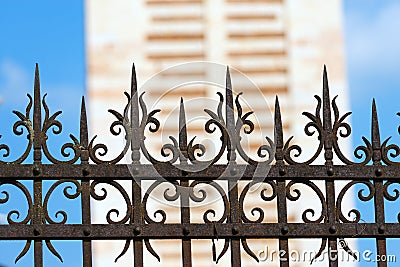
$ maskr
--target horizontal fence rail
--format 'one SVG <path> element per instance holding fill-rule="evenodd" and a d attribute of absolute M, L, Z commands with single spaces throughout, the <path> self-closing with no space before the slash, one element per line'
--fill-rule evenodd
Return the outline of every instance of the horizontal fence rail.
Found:
<path fill-rule="evenodd" d="M 274 112 L 274 133 L 258 150 L 259 162 L 249 156 L 241 144 L 242 134 L 252 134 L 255 125 L 249 118 L 252 112 L 243 113 L 239 93 L 234 100 L 229 69 L 227 69 L 225 96 L 218 92 L 219 104 L 216 111 L 204 110 L 210 117 L 204 127 L 207 133 L 220 132 L 220 148 L 211 160 L 200 159 L 207 152 L 204 145 L 196 143 L 196 139 L 188 140 L 184 104 L 181 98 L 179 117 L 179 134 L 170 137 L 171 142 L 162 146 L 161 155 L 167 159 L 161 162 L 147 150 L 144 133 L 160 131 L 160 123 L 156 117 L 159 110 L 148 111 L 142 93 L 138 96 L 135 69 L 133 65 L 130 94 L 125 93 L 128 103 L 122 112 L 108 110 L 116 119 L 110 127 L 111 134 L 124 137 L 125 142 L 122 151 L 113 159 L 105 159 L 109 148 L 104 144 L 96 142 L 96 136 L 89 138 L 85 101 L 82 97 L 79 137 L 70 134 L 71 142 L 60 145 L 62 160 L 52 155 L 48 147 L 48 133 L 61 134 L 62 124 L 57 118 L 61 111 L 51 114 L 45 96 L 41 97 L 39 71 L 36 65 L 33 97 L 28 94 L 29 101 L 25 112 L 12 111 L 19 119 L 12 127 L 16 136 L 26 136 L 27 144 L 21 156 L 12 161 L 7 161 L 11 153 L 9 145 L 0 144 L 0 149 L 3 153 L 0 163 L 0 186 L 11 186 L 21 192 L 27 207 L 26 211 L 12 210 L 7 215 L 7 224 L 0 225 L 0 240 L 27 240 L 23 250 L 15 255 L 15 263 L 24 257 L 33 245 L 34 266 L 43 266 L 43 244 L 62 262 L 62 251 L 57 252 L 51 240 L 82 240 L 83 267 L 93 266 L 92 240 L 126 240 L 125 246 L 120 254 L 115 256 L 116 262 L 130 250 L 132 244 L 134 266 L 143 266 L 144 248 L 158 260 L 163 261 L 149 241 L 156 239 L 180 239 L 182 243 L 182 266 L 191 266 L 195 255 L 192 246 L 192 239 L 210 239 L 210 261 L 218 262 L 222 257 L 230 257 L 231 266 L 241 266 L 242 249 L 257 263 L 260 259 L 247 243 L 248 239 L 275 239 L 279 241 L 279 249 L 284 251 L 279 261 L 280 266 L 289 266 L 289 240 L 312 238 L 320 240 L 320 247 L 311 262 L 319 258 L 326 249 L 331 256 L 327 260 L 330 266 L 338 266 L 342 264 L 335 255 L 342 249 L 352 257 L 358 258 L 347 242 L 347 238 L 373 238 L 376 242 L 377 255 L 387 255 L 387 238 L 400 238 L 400 208 L 397 222 L 387 222 L 385 218 L 386 203 L 396 201 L 400 195 L 392 186 L 400 184 L 400 163 L 395 160 L 400 154 L 400 147 L 387 139 L 381 142 L 376 106 L 373 100 L 370 138 L 362 137 L 364 144 L 354 150 L 356 161 L 342 152 L 338 139 L 350 137 L 351 127 L 346 121 L 351 112 L 341 115 L 336 103 L 336 97 L 330 99 L 327 72 L 324 66 L 322 97 L 316 95 L 317 105 L 314 113 L 302 112 L 309 120 L 304 129 L 306 136 L 318 136 L 315 152 L 310 158 L 300 162 L 301 146 L 292 142 L 293 137 L 284 136 L 279 101 L 276 96 Z M 149 215 L 148 201 L 151 194 L 165 183 L 175 188 L 161 196 L 166 202 L 179 200 L 180 223 L 167 223 L 167 212 L 161 209 Z M 67 211 L 60 210 L 53 216 L 49 210 L 50 197 L 60 186 L 66 199 L 80 199 L 81 224 L 67 224 Z M 203 223 L 191 222 L 191 203 L 201 203 L 207 198 L 207 192 L 196 187 L 203 184 L 214 188 L 223 204 L 223 214 L 218 217 L 212 208 L 203 212 Z M 268 195 L 263 189 L 259 195 L 264 202 L 276 201 L 276 209 L 267 211 L 276 215 L 277 223 L 264 223 L 265 209 L 261 206 L 250 207 L 252 217 L 248 217 L 244 203 L 251 187 L 257 184 L 264 184 L 270 188 Z M 92 202 L 105 200 L 108 196 L 104 184 L 110 185 L 122 196 L 123 202 L 106 213 L 106 224 L 94 224 L 91 216 Z M 344 210 L 343 201 L 349 194 L 363 202 L 372 201 L 375 222 L 366 223 L 358 209 Z M 319 207 L 318 211 L 302 206 L 300 199 L 302 192 L 297 187 L 300 183 L 317 196 L 314 201 Z M 302 212 L 302 223 L 292 223 L 288 218 L 288 202 L 297 202 Z M 10 193 L 3 189 L 0 205 L 9 203 Z M 214 241 L 224 239 L 224 248 L 217 250 Z M 120 184 L 122 180 L 132 181 L 129 190 Z M 53 182 L 47 191 L 42 188 L 45 181 Z M 345 184 L 337 192 L 335 185 L 340 182 Z M 387 266 L 387 261 L 379 261 L 376 266 Z M 23 184 L 25 180 L 33 182 L 31 188 Z M 151 182 L 145 191 L 141 186 L 146 182 Z M 363 186 L 355 195 L 352 189 Z M 321 165 L 316 164 L 321 157 L 325 162 Z M 33 156 L 33 164 L 25 163 Z M 243 182 L 243 188 L 239 189 L 239 182 Z M 150 163 L 142 163 L 144 158 Z M 225 159 L 227 163 L 218 163 Z"/>

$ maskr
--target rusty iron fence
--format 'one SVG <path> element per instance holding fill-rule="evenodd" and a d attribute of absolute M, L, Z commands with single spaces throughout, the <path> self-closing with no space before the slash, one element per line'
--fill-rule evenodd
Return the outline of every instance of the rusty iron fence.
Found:
<path fill-rule="evenodd" d="M 302 150 L 300 146 L 292 143 L 292 138 L 284 137 L 278 97 L 276 99 L 274 113 L 274 133 L 257 151 L 260 161 L 256 161 L 247 155 L 241 144 L 241 134 L 251 134 L 255 126 L 249 118 L 251 112 L 243 113 L 238 93 L 234 104 L 229 68 L 226 74 L 226 88 L 225 97 L 218 92 L 219 104 L 216 111 L 204 110 L 211 117 L 205 125 L 206 133 L 221 132 L 221 146 L 212 160 L 200 160 L 206 149 L 202 144 L 194 144 L 194 138 L 188 143 L 183 100 L 180 105 L 178 139 L 171 137 L 172 142 L 163 146 L 161 155 L 170 157 L 162 163 L 150 154 L 144 142 L 146 129 L 156 133 L 161 126 L 155 115 L 159 110 L 148 112 L 142 94 L 138 96 L 135 70 L 133 66 L 130 94 L 125 93 L 128 103 L 122 113 L 112 110 L 108 111 L 116 117 L 110 128 L 112 134 L 125 136 L 125 147 L 115 159 L 105 160 L 108 149 L 105 144 L 96 143 L 96 135 L 89 140 L 85 103 L 82 97 L 80 121 L 80 137 L 70 135 L 72 142 L 61 145 L 61 153 L 64 159 L 58 159 L 49 152 L 47 132 L 51 129 L 55 135 L 61 133 L 62 125 L 57 119 L 61 111 L 51 114 L 45 100 L 41 95 L 38 66 L 36 65 L 33 99 L 28 93 L 29 102 L 25 112 L 13 111 L 19 120 L 12 126 L 15 135 L 28 137 L 27 147 L 19 158 L 11 162 L 6 161 L 10 154 L 10 148 L 5 144 L 0 145 L 3 156 L 0 166 L 0 186 L 7 185 L 14 187 L 22 192 L 28 207 L 24 218 L 20 218 L 20 210 L 11 210 L 7 217 L 8 224 L 0 225 L 0 240 L 26 240 L 26 245 L 16 257 L 16 262 L 27 254 L 33 244 L 34 266 L 43 266 L 43 244 L 62 261 L 62 252 L 57 252 L 50 240 L 82 240 L 83 267 L 92 266 L 92 240 L 127 240 L 120 255 L 115 255 L 116 260 L 124 255 L 133 243 L 134 266 L 143 266 L 144 247 L 155 257 L 162 261 L 149 241 L 156 239 L 177 239 L 182 241 L 182 266 L 191 266 L 193 258 L 192 239 L 206 239 L 212 241 L 210 261 L 218 262 L 222 257 L 230 257 L 231 266 L 241 266 L 241 249 L 256 261 L 260 260 L 247 243 L 248 239 L 279 239 L 279 249 L 289 253 L 289 239 L 315 238 L 321 241 L 320 250 L 316 251 L 315 260 L 327 249 L 329 266 L 347 265 L 334 256 L 342 249 L 354 258 L 358 257 L 347 244 L 346 238 L 374 238 L 378 255 L 387 255 L 387 238 L 400 238 L 400 224 L 385 221 L 385 204 L 399 199 L 399 191 L 390 186 L 400 183 L 400 165 L 394 159 L 400 155 L 400 147 L 389 143 L 389 138 L 381 143 L 375 102 L 372 103 L 372 121 L 370 138 L 363 137 L 364 144 L 354 150 L 356 162 L 342 152 L 338 140 L 350 136 L 351 128 L 346 119 L 351 112 L 340 115 L 335 98 L 330 100 L 326 68 L 324 68 L 322 97 L 316 96 L 317 104 L 314 114 L 307 112 L 302 113 L 310 120 L 305 126 L 305 135 L 319 137 L 313 157 L 303 162 L 298 162 Z M 152 191 L 163 183 L 171 183 L 176 189 L 174 195 L 164 194 L 166 201 L 180 200 L 180 223 L 166 223 L 166 212 L 162 210 L 155 211 L 162 219 L 157 221 L 148 214 L 147 201 Z M 204 223 L 192 223 L 189 201 L 202 202 L 207 193 L 195 194 L 194 187 L 200 184 L 207 184 L 217 190 L 224 205 L 223 214 L 218 218 L 210 219 L 215 213 L 214 209 L 204 212 Z M 264 211 L 262 206 L 253 207 L 252 212 L 258 212 L 258 218 L 249 218 L 244 211 L 244 203 L 248 189 L 256 183 L 268 184 L 272 192 L 269 196 L 263 191 L 260 196 L 264 202 L 277 201 L 276 210 L 267 210 L 278 218 L 276 223 L 263 223 Z M 66 198 L 81 200 L 81 224 L 67 224 L 67 213 L 61 209 L 56 215 L 59 220 L 53 219 L 48 210 L 49 199 L 55 189 L 70 184 L 63 191 Z M 105 188 L 101 194 L 96 193 L 95 187 L 100 184 L 107 184 L 115 188 L 124 199 L 124 203 L 108 211 L 106 216 L 107 224 L 93 224 L 91 216 L 91 200 L 103 200 L 108 197 Z M 302 192 L 294 187 L 300 183 L 319 196 L 315 201 L 320 207 L 321 213 L 303 207 L 301 224 L 288 222 L 288 201 L 298 201 Z M 355 208 L 345 212 L 342 207 L 345 194 L 352 194 L 362 202 L 372 201 L 375 221 L 367 223 L 362 219 L 361 212 Z M 288 253 L 281 253 L 280 266 L 290 266 Z M 225 239 L 223 250 L 217 251 L 213 239 Z M 132 181 L 131 193 L 120 184 L 119 180 Z M 0 205 L 9 202 L 9 193 L 3 190 Z M 46 193 L 43 189 L 43 181 L 55 181 Z M 145 191 L 140 186 L 145 181 L 152 181 L 152 185 Z M 229 191 L 213 181 L 218 180 L 229 184 Z M 242 191 L 238 189 L 238 180 L 248 182 Z M 27 188 L 21 180 L 33 181 L 33 188 Z M 335 192 L 338 181 L 345 182 L 344 186 Z M 367 190 L 352 191 L 358 185 L 363 185 Z M 33 155 L 33 164 L 25 163 L 29 155 Z M 317 166 L 316 159 L 322 157 L 325 163 Z M 113 220 L 111 214 L 121 214 L 118 220 Z M 379 261 L 377 266 L 387 266 L 387 262 Z M 225 156 L 227 164 L 217 163 Z M 141 157 L 146 159 L 151 163 L 141 163 Z M 245 163 L 238 163 L 237 156 L 241 157 Z M 129 154 L 129 163 L 122 162 Z M 43 163 L 44 156 L 51 164 Z"/>

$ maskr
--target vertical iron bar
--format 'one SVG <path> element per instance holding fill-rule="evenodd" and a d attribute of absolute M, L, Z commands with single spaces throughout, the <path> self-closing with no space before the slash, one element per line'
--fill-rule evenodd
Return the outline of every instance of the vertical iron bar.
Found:
<path fill-rule="evenodd" d="M 323 77 L 323 128 L 322 139 L 324 143 L 324 154 L 325 164 L 327 167 L 327 172 L 329 175 L 333 175 L 333 171 L 332 167 L 333 163 L 333 152 L 332 148 L 334 135 L 333 135 L 331 117 L 331 110 L 329 92 L 329 87 L 326 67 L 324 64 Z M 337 218 L 335 202 L 335 186 L 333 180 L 325 180 L 326 191 L 326 195 L 327 213 L 326 223 L 333 224 L 337 222 Z M 337 239 L 333 237 L 328 237 L 328 249 L 329 267 L 338 267 Z M 335 227 L 331 226 L 331 231 L 336 231 Z"/>
<path fill-rule="evenodd" d="M 180 164 L 184 166 L 187 164 L 187 157 L 188 159 L 187 150 L 187 136 L 186 119 L 183 99 L 182 97 L 180 102 L 179 119 L 179 146 L 180 154 L 179 156 Z M 180 184 L 180 190 L 181 220 L 181 224 L 190 224 L 190 217 L 189 194 L 189 180 L 183 177 L 182 178 Z M 182 259 L 183 267 L 188 267 L 192 266 L 191 253 L 191 240 L 188 238 L 183 238 L 182 243 Z M 185 233 L 188 234 L 188 232 L 184 230 Z"/>
<path fill-rule="evenodd" d="M 141 189 L 140 180 L 136 178 L 136 181 L 132 181 L 133 207 L 133 212 L 134 212 L 133 216 L 134 220 L 133 221 L 137 229 L 138 227 L 141 232 L 141 228 L 143 224 L 143 211 L 141 201 Z M 139 266 L 137 267 L 143 266 L 143 240 L 135 240 L 134 242 L 133 240 L 134 250 L 134 266 Z M 139 231 L 136 232 L 139 233 Z"/>
<path fill-rule="evenodd" d="M 328 212 L 327 223 L 331 224 L 335 222 L 336 218 L 335 199 L 335 193 L 334 182 L 332 181 L 327 181 L 325 182 L 326 190 L 326 199 Z M 336 267 L 338 266 L 337 239 L 333 237 L 329 237 L 328 240 L 328 248 L 329 266 L 332 267 Z M 336 229 L 332 227 L 331 226 L 332 231 L 336 231 Z"/>
<path fill-rule="evenodd" d="M 276 95 L 274 118 L 274 133 L 275 153 L 276 165 L 280 168 L 279 173 L 282 177 L 286 174 L 283 168 L 284 164 L 283 159 L 283 133 L 280 108 L 278 98 Z M 287 213 L 286 190 L 286 180 L 277 178 L 277 193 L 278 219 L 278 223 L 283 224 L 287 224 Z M 279 238 L 279 250 L 285 252 L 280 259 L 279 257 L 281 267 L 289 267 L 289 253 L 288 238 Z M 283 226 L 281 229 L 282 233 L 287 233 L 287 226 Z"/>
<path fill-rule="evenodd" d="M 377 167 L 376 174 L 377 176 L 381 176 L 383 172 L 379 171 L 379 166 L 381 166 L 381 145 L 378 119 L 376 106 L 375 99 L 373 99 L 372 106 L 371 134 L 373 154 L 372 158 L 373 162 L 373 165 Z M 375 212 L 375 220 L 378 225 L 380 225 L 378 230 L 381 234 L 385 231 L 384 226 L 385 222 L 384 205 L 384 197 L 383 193 L 384 191 L 383 182 L 380 178 L 379 180 L 374 180 L 375 192 L 374 202 Z M 384 254 L 386 257 L 386 238 L 380 237 L 376 237 L 377 254 L 381 259 Z M 388 262 L 384 261 L 379 261 L 378 264 L 379 267 L 386 267 Z"/>
<path fill-rule="evenodd" d="M 35 176 L 39 175 L 41 171 L 42 154 L 41 149 L 42 143 L 41 120 L 41 106 L 40 85 L 39 68 L 36 62 L 35 72 L 34 89 L 34 101 L 33 120 L 34 138 L 33 142 L 34 152 L 33 150 L 34 167 L 33 172 Z M 34 190 L 34 211 L 32 223 L 35 225 L 35 230 L 36 234 L 40 234 L 40 230 L 37 226 L 43 224 L 42 192 L 42 181 L 39 177 L 35 177 L 33 182 Z M 42 240 L 35 239 L 34 244 L 34 266 L 39 267 L 43 266 L 43 259 Z"/>
<path fill-rule="evenodd" d="M 140 136 L 139 127 L 139 113 L 138 100 L 137 81 L 136 77 L 135 64 L 132 65 L 131 84 L 131 132 L 131 156 L 133 167 L 134 176 L 138 173 L 138 165 L 140 165 L 140 141 L 145 137 Z M 141 181 L 137 176 L 132 181 L 132 201 L 133 223 L 131 219 L 131 223 L 135 224 L 135 229 L 140 229 L 135 233 L 139 233 L 143 224 L 143 214 L 141 194 Z M 134 247 L 133 251 L 134 255 L 134 266 L 143 266 L 143 240 L 134 240 L 133 243 Z M 125 113 L 124 116 L 128 116 Z"/>
<path fill-rule="evenodd" d="M 233 178 L 228 181 L 229 192 L 230 208 L 230 222 L 236 224 L 240 224 L 240 212 L 238 198 L 238 184 L 237 179 Z M 241 265 L 241 256 L 240 243 L 240 239 L 236 238 L 232 238 L 231 243 L 231 262 L 233 267 L 240 267 Z M 233 226 L 232 232 L 235 233 L 233 234 L 238 233 L 238 230 L 236 226 Z"/>
<path fill-rule="evenodd" d="M 384 226 L 384 220 L 385 222 L 384 213 L 384 201 L 383 196 L 384 188 L 381 180 L 374 182 L 375 188 L 375 196 L 374 200 L 375 212 L 375 217 L 376 223 L 380 224 L 378 231 L 382 233 L 385 231 Z M 377 256 L 378 254 L 381 259 L 383 255 L 386 255 L 386 238 L 382 237 L 377 237 L 376 240 L 377 252 Z M 379 261 L 378 264 L 379 267 L 385 267 L 387 266 L 387 262 L 385 261 Z"/>
<path fill-rule="evenodd" d="M 227 147 L 227 152 L 228 166 L 230 166 L 230 172 L 232 176 L 236 175 L 236 151 L 235 153 L 236 146 L 235 123 L 234 119 L 233 96 L 231 80 L 229 69 L 227 66 L 226 75 L 226 125 L 228 134 Z M 230 222 L 234 224 L 240 224 L 241 218 L 240 209 L 238 199 L 238 180 L 236 177 L 232 177 L 228 180 L 228 184 L 230 207 Z M 237 267 L 241 266 L 241 260 L 240 239 L 236 238 L 231 238 L 231 262 L 233 267 Z M 234 225 L 232 232 L 238 234 L 238 228 Z"/>
<path fill-rule="evenodd" d="M 282 224 L 286 224 L 287 222 L 287 211 L 286 194 L 286 190 L 285 192 L 286 187 L 285 180 L 281 180 L 277 182 L 277 188 L 278 192 L 277 196 L 278 214 L 278 223 Z M 289 265 L 289 252 L 288 239 L 286 238 L 280 238 L 279 241 L 279 250 L 286 252 L 279 258 L 280 262 L 280 266 L 283 267 L 288 267 Z M 280 230 L 284 233 L 287 231 L 286 226 L 285 226 Z"/>
<path fill-rule="evenodd" d="M 88 164 L 89 159 L 88 146 L 88 134 L 87 119 L 85 101 L 84 97 L 82 97 L 81 105 L 80 126 L 81 163 L 83 176 L 89 175 Z M 91 231 L 90 229 L 91 225 L 91 216 L 90 193 L 90 181 L 88 177 L 83 177 L 81 181 L 81 192 L 82 224 L 85 225 L 84 235 L 89 236 Z M 85 239 L 82 241 L 83 259 L 83 267 L 92 267 L 92 244 L 90 239 Z"/>

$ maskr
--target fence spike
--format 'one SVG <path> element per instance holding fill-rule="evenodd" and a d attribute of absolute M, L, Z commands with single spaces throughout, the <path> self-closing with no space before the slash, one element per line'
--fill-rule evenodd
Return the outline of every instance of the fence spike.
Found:
<path fill-rule="evenodd" d="M 35 68 L 34 89 L 34 99 L 33 120 L 34 138 L 33 142 L 34 150 L 34 155 L 33 155 L 35 164 L 36 163 L 41 163 L 42 157 L 41 148 L 42 142 L 41 125 L 42 121 L 41 116 L 41 94 L 39 68 L 39 66 L 37 62 Z"/>
<path fill-rule="evenodd" d="M 234 115 L 233 100 L 233 96 L 231 80 L 229 68 L 229 66 L 227 66 L 226 73 L 226 124 L 228 135 L 227 149 L 228 155 L 227 153 L 228 160 L 229 162 L 237 160 L 236 159 L 236 155 L 235 150 L 236 146 L 235 137 L 235 126 Z"/>
<path fill-rule="evenodd" d="M 135 65 L 133 62 L 132 66 L 131 81 L 131 116 L 130 120 L 131 126 L 131 149 L 132 153 L 131 155 L 131 159 L 133 163 L 139 163 L 140 157 L 140 143 L 142 138 L 144 137 L 140 136 L 139 125 L 139 103 L 138 98 L 137 81 L 136 74 Z"/>
<path fill-rule="evenodd" d="M 277 97 L 276 95 L 275 102 L 274 123 L 274 136 L 275 150 L 276 148 L 275 154 L 275 158 L 278 162 L 282 163 L 283 159 L 282 149 L 283 147 L 283 133 L 281 115 L 281 114 L 278 95 Z"/>
<path fill-rule="evenodd" d="M 88 146 L 88 133 L 87 118 L 85 100 L 84 96 L 82 96 L 81 105 L 80 124 L 80 144 L 84 150 L 85 152 L 86 153 L 81 153 L 81 162 L 83 163 L 87 163 L 89 159 L 88 150 L 87 152 Z"/>
<path fill-rule="evenodd" d="M 323 76 L 323 135 L 325 154 L 324 152 L 324 157 L 326 161 L 325 165 L 332 165 L 333 154 L 332 147 L 332 138 L 333 138 L 332 134 L 331 109 L 329 91 L 328 77 L 327 72 L 326 65 L 324 65 Z"/>
<path fill-rule="evenodd" d="M 372 108 L 371 129 L 371 134 L 373 154 L 372 158 L 374 166 L 375 165 L 380 164 L 381 158 L 381 146 L 380 137 L 379 124 L 378 119 L 376 106 L 375 99 L 373 99 L 372 104 Z"/>
<path fill-rule="evenodd" d="M 179 120 L 179 144 L 180 156 L 179 158 L 181 163 L 182 163 L 186 162 L 188 157 L 187 152 L 187 135 L 186 118 L 184 104 L 182 96 L 180 100 Z"/>

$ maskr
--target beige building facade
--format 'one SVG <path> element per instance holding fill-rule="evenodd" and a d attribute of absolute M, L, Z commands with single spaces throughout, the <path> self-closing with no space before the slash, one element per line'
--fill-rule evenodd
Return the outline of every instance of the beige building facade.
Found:
<path fill-rule="evenodd" d="M 209 141 L 203 126 L 207 118 L 203 108 L 215 109 L 218 98 L 215 92 L 223 92 L 225 65 L 231 66 L 234 93 L 243 92 L 244 109 L 255 111 L 255 119 L 259 137 L 248 137 L 247 148 L 251 155 L 256 155 L 256 150 L 265 140 L 263 136 L 267 135 L 272 138 L 273 107 L 275 95 L 279 95 L 285 139 L 295 136 L 293 141 L 303 147 L 304 158 L 313 153 L 317 143 L 316 137 L 307 137 L 303 132 L 308 120 L 300 114 L 304 111 L 314 112 L 317 103 L 313 96 L 322 94 L 322 65 L 327 65 L 332 97 L 339 93 L 338 105 L 340 110 L 348 111 L 347 86 L 344 49 L 341 0 L 171 0 L 86 0 L 86 43 L 88 112 L 91 134 L 99 134 L 98 141 L 113 145 L 109 155 L 118 154 L 122 141 L 106 131 L 114 118 L 106 111 L 111 108 L 121 111 L 126 103 L 123 91 L 129 91 L 131 66 L 135 62 L 139 92 L 146 91 L 144 98 L 149 110 L 159 108 L 163 110 L 157 117 L 162 125 L 162 133 L 147 142 L 157 156 L 161 145 L 167 143 L 169 135 L 178 136 L 178 112 L 180 97 L 185 97 L 189 140 L 196 135 L 200 140 Z M 132 255 L 127 254 L 114 265 L 114 260 L 123 247 L 123 242 L 108 242 L 94 242 L 94 266 L 131 266 Z M 153 241 L 154 247 L 161 257 L 161 264 L 145 251 L 145 261 L 148 266 L 180 266 L 180 242 Z M 211 241 L 193 241 L 194 266 L 214 266 L 211 260 Z M 120 200 L 117 196 L 110 201 L 96 204 L 93 216 L 95 222 L 103 222 L 107 211 L 116 206 Z M 289 203 L 290 221 L 301 221 L 301 211 L 313 205 L 314 195 L 305 195 L 303 201 L 304 207 L 296 207 L 296 203 Z M 290 242 L 292 248 L 319 250 L 319 240 L 303 241 Z M 265 249 L 265 241 L 248 242 L 255 252 Z M 256 266 L 254 260 L 243 254 L 243 266 Z M 217 266 L 228 266 L 230 257 L 228 252 Z M 258 266 L 276 266 L 276 263 L 261 262 Z M 270 249 L 277 249 L 277 242 L 268 242 Z M 276 216 L 272 215 L 264 220 L 276 221 Z M 217 244 L 218 251 L 222 249 L 223 240 Z M 275 208 L 274 204 L 267 204 L 266 208 Z M 344 141 L 343 147 L 351 148 L 349 144 Z M 314 266 L 326 266 L 318 263 Z M 214 146 L 211 139 L 209 146 Z"/>

